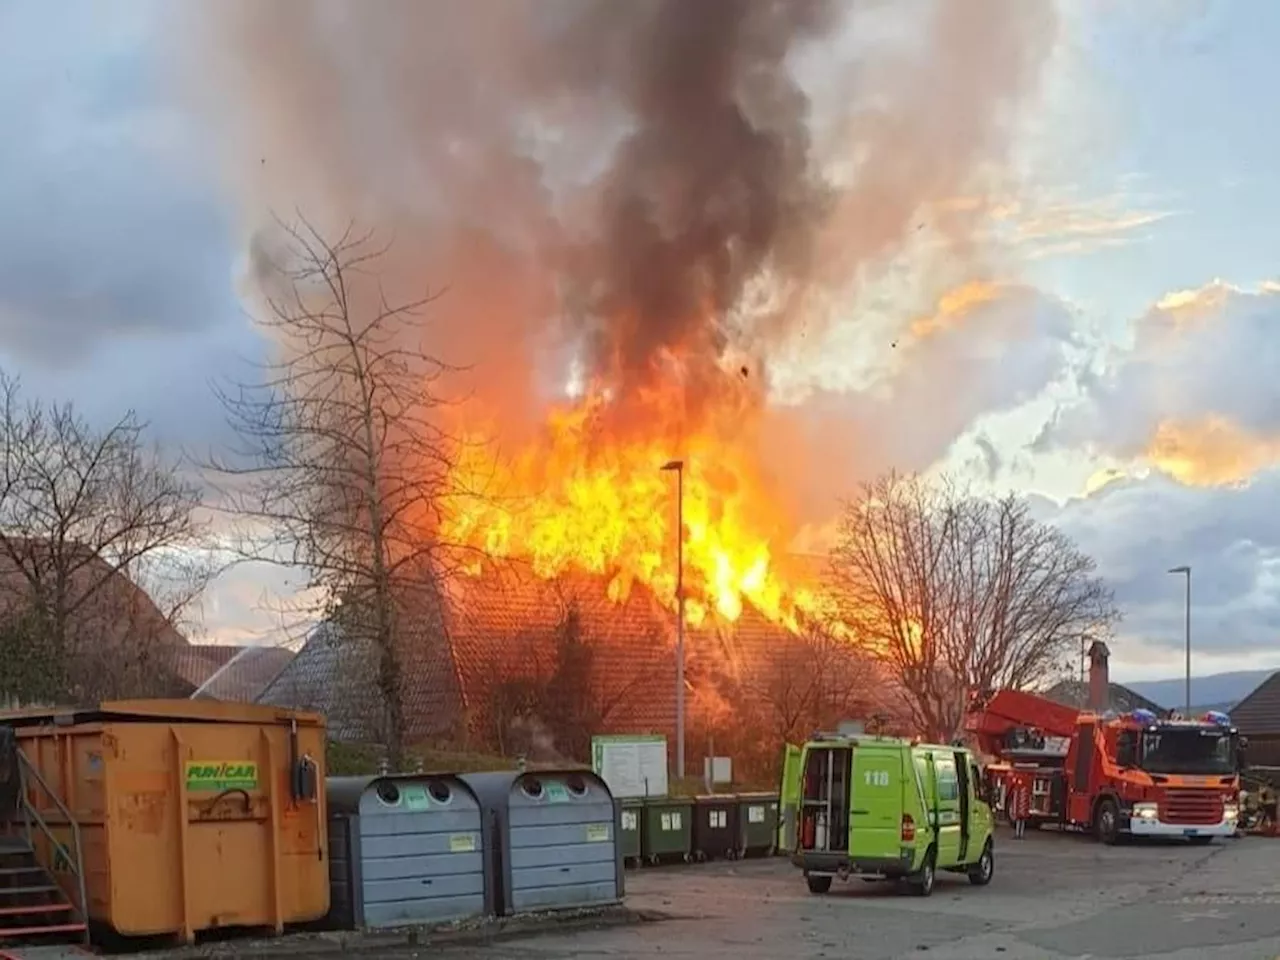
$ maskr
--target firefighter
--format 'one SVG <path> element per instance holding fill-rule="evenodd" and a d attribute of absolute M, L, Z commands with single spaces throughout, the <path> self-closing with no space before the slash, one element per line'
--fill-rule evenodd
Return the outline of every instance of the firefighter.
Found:
<path fill-rule="evenodd" d="M 1260 812 L 1259 832 L 1269 836 L 1274 836 L 1276 831 L 1277 809 L 1277 796 L 1273 787 L 1268 783 L 1264 783 L 1258 797 Z"/>
<path fill-rule="evenodd" d="M 1016 839 L 1022 839 L 1025 834 L 1026 824 L 1031 812 L 1031 792 L 1029 780 L 1024 776 L 1018 776 L 1011 786 L 1011 794 L 1009 804 L 1010 817 L 1014 825 Z"/>

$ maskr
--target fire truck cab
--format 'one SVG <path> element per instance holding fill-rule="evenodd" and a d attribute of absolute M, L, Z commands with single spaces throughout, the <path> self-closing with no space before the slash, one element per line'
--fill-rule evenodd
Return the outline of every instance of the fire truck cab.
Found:
<path fill-rule="evenodd" d="M 1235 834 L 1237 828 L 1239 784 L 1239 735 L 1226 715 L 1213 711 L 1198 719 L 1161 719 L 1149 710 L 1141 709 L 1114 717 L 1081 714 L 1065 760 L 1067 802 L 1063 817 L 1066 822 L 1092 828 L 1103 842 L 1114 843 L 1120 835 L 1182 837 L 1201 843 Z"/>

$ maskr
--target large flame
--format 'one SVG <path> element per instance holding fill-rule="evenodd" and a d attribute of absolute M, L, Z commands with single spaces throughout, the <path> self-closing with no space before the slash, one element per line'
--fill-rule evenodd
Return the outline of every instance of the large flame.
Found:
<path fill-rule="evenodd" d="M 782 575 L 777 545 L 787 543 L 791 528 L 776 491 L 765 480 L 749 440 L 751 424 L 743 422 L 676 438 L 658 419 L 647 428 L 619 432 L 603 425 L 609 414 L 607 395 L 597 391 L 578 403 L 552 409 L 540 440 L 510 459 L 488 442 L 465 443 L 455 469 L 454 488 L 480 493 L 459 499 L 442 520 L 444 541 L 476 550 L 489 557 L 525 559 L 539 576 L 553 578 L 574 570 L 609 577 L 609 598 L 622 602 L 637 582 L 646 585 L 665 605 L 676 605 L 677 500 L 682 498 L 684 527 L 684 587 L 687 622 L 696 626 L 711 616 L 734 622 L 748 603 L 770 619 L 796 630 L 800 612 L 818 613 L 827 606 L 816 589 L 790 585 Z M 662 468 L 678 459 L 681 470 Z"/>

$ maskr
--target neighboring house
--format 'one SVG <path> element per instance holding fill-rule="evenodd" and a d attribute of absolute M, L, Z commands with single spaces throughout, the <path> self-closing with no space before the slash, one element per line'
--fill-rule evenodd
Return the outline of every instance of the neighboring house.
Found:
<path fill-rule="evenodd" d="M 1248 742 L 1245 752 L 1247 763 L 1251 766 L 1280 767 L 1280 671 L 1272 674 L 1230 711 L 1233 723 Z"/>
<path fill-rule="evenodd" d="M 1110 711 L 1126 713 L 1136 709 L 1147 709 L 1159 714 L 1166 713 L 1165 708 L 1123 685 L 1109 681 L 1109 649 L 1103 641 L 1095 641 L 1088 650 L 1089 670 L 1088 680 L 1067 679 L 1058 682 L 1044 692 L 1044 696 L 1061 704 L 1102 713 Z"/>
<path fill-rule="evenodd" d="M 171 653 L 186 646 L 185 639 L 145 591 L 103 558 L 85 551 L 56 563 L 49 544 L 29 539 L 10 539 L 0 550 L 0 621 L 10 623 L 32 609 L 36 588 L 31 579 L 34 573 L 42 590 L 53 590 L 54 569 L 60 566 L 69 573 L 64 586 L 70 599 L 65 668 L 69 688 L 63 692 L 64 702 L 92 702 L 123 697 L 164 695 L 169 679 L 162 665 Z"/>

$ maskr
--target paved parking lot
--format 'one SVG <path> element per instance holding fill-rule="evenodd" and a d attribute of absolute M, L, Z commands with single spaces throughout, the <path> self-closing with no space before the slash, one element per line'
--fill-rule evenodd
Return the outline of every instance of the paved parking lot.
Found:
<path fill-rule="evenodd" d="M 480 947 L 457 947 L 430 954 L 451 960 L 584 960 L 588 958 L 689 958 L 693 960 L 780 960 L 794 958 L 854 958 L 872 960 L 918 957 L 933 960 L 1043 960 L 1162 957 L 1166 960 L 1260 960 L 1280 957 L 1280 842 L 1249 838 L 1204 847 L 1135 845 L 1106 848 L 1083 838 L 1046 832 L 1016 843 L 1006 832 L 999 835 L 997 875 L 988 889 L 972 888 L 965 878 L 941 875 L 934 895 L 927 899 L 898 895 L 891 886 L 854 881 L 821 898 L 809 895 L 797 871 L 781 860 L 630 871 L 627 902 L 633 907 L 660 912 L 670 919 L 628 927 L 543 936 Z"/>

